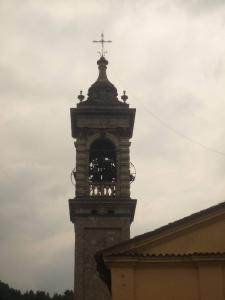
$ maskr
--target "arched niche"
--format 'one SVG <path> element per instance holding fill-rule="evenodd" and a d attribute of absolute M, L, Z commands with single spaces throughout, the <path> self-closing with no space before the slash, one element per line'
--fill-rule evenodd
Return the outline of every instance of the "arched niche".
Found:
<path fill-rule="evenodd" d="M 117 167 L 116 148 L 115 144 L 109 139 L 105 137 L 100 137 L 92 142 L 89 149 L 89 182 L 98 183 L 115 183 L 117 179 Z"/>

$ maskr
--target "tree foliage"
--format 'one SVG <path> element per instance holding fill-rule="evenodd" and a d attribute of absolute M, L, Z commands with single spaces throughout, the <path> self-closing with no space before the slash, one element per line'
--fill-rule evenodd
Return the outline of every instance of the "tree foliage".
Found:
<path fill-rule="evenodd" d="M 74 295 L 72 290 L 66 290 L 63 295 L 57 294 L 57 293 L 52 296 L 52 297 L 47 293 L 43 291 L 37 291 L 35 292 L 31 290 L 24 293 L 20 293 L 22 291 L 11 288 L 6 284 L 0 281 L 0 300 L 74 300 Z"/>

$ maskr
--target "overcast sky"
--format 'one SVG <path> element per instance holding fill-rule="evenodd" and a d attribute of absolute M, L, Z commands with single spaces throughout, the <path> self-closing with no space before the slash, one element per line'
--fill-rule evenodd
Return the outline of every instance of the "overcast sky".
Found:
<path fill-rule="evenodd" d="M 69 221 L 68 199 L 74 197 L 74 189 L 70 182 L 70 174 L 75 162 L 75 151 L 71 136 L 69 108 L 76 106 L 78 91 L 83 90 L 85 94 L 97 77 L 98 46 L 91 41 L 99 38 L 103 29 L 106 37 L 114 42 L 107 47 L 108 77 L 122 95 L 123 90 L 127 90 L 129 105 L 137 109 L 134 133 L 131 149 L 131 160 L 137 168 L 137 179 L 132 185 L 132 197 L 138 199 L 135 221 L 132 226 L 132 236 L 145 232 L 225 200 L 225 19 L 225 0 L 140 0 L 136 1 L 116 0 L 77 0 L 0 0 L 0 7 L 0 97 L 1 101 L 0 120 L 1 153 L 0 158 L 0 181 L 1 199 L 0 222 L 0 279 L 19 289 L 40 289 L 52 292 L 60 292 L 73 286 L 74 242 L 73 224 Z"/>

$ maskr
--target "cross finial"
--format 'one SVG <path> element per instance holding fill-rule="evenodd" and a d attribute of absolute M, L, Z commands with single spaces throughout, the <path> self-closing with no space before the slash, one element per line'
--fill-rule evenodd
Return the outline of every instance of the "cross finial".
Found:
<path fill-rule="evenodd" d="M 106 40 L 108 41 L 104 40 L 104 35 L 102 32 L 101 37 L 101 39 L 99 40 L 93 40 L 94 43 L 101 43 L 101 53 L 99 50 L 100 55 L 103 56 L 105 56 L 103 55 L 107 52 L 105 51 L 104 50 L 104 43 L 109 43 L 113 42 L 110 40 Z"/>

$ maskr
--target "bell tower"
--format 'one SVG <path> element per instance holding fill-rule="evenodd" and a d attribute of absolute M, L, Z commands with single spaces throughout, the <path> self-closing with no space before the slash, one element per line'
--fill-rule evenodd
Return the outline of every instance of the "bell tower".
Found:
<path fill-rule="evenodd" d="M 134 217 L 136 201 L 130 198 L 130 184 L 134 178 L 130 171 L 130 158 L 129 151 L 135 116 L 135 109 L 128 107 L 126 93 L 121 97 L 122 101 L 118 100 L 117 88 L 107 79 L 106 71 L 108 63 L 103 52 L 97 63 L 99 71 L 99 75 L 95 83 L 89 88 L 86 100 L 82 93 L 78 96 L 79 102 L 76 108 L 71 108 L 71 120 L 72 136 L 75 140 L 76 158 L 76 167 L 73 172 L 75 180 L 75 197 L 69 200 L 70 220 L 74 223 L 75 233 L 75 294 L 77 300 L 110 300 L 110 294 L 98 275 L 96 268 L 95 255 L 97 251 L 121 242 L 130 238 L 130 225 Z"/>

